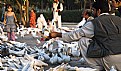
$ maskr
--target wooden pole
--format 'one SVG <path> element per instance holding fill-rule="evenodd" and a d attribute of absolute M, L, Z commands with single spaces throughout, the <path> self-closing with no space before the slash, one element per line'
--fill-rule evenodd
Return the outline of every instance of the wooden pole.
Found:
<path fill-rule="evenodd" d="M 21 19 L 20 17 L 20 23 L 23 23 L 24 27 L 25 25 L 25 21 L 22 15 L 23 15 L 22 12 L 22 7 L 18 0 L 16 0 L 18 7 L 19 7 L 20 15 Z"/>
<path fill-rule="evenodd" d="M 30 1 L 26 0 L 26 27 L 30 26 L 29 25 L 29 2 Z"/>

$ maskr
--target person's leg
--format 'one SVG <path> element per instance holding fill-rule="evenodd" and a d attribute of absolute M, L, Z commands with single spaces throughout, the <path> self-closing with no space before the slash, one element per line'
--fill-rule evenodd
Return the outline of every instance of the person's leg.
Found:
<path fill-rule="evenodd" d="M 34 22 L 30 23 L 30 27 L 33 28 L 34 28 L 34 23 L 32 23 Z"/>
<path fill-rule="evenodd" d="M 43 27 L 42 23 L 38 23 L 38 27 L 40 30 L 41 31 L 42 31 L 42 27 Z"/>
<path fill-rule="evenodd" d="M 15 33 L 13 32 L 11 32 L 11 40 L 14 41 L 15 41 Z"/>
<path fill-rule="evenodd" d="M 32 23 L 30 23 L 30 27 L 32 28 Z"/>
<path fill-rule="evenodd" d="M 87 58 L 86 55 L 88 47 L 88 46 L 90 43 L 89 42 L 91 39 L 83 37 L 79 40 L 79 43 L 78 44 L 81 50 L 82 57 L 84 58 L 89 65 L 89 66 L 98 70 L 103 70 L 103 67 L 101 62 L 101 58 Z"/>
<path fill-rule="evenodd" d="M 62 27 L 61 24 L 62 26 L 61 21 L 61 16 L 62 15 L 58 16 L 58 28 L 61 28 Z"/>
<path fill-rule="evenodd" d="M 33 27 L 34 28 L 36 28 L 36 22 L 34 22 Z"/>
<path fill-rule="evenodd" d="M 10 33 L 11 32 L 7 32 L 8 41 L 9 40 L 11 40 Z"/>
<path fill-rule="evenodd" d="M 119 55 L 112 55 L 105 57 L 101 60 L 103 60 L 104 67 L 106 71 L 109 71 L 112 66 L 114 66 L 116 70 L 121 71 L 121 59 L 120 61 L 121 57 L 121 54 L 117 54 Z"/>
<path fill-rule="evenodd" d="M 53 21 L 52 19 L 52 23 L 57 29 L 58 24 L 57 26 L 58 16 L 58 12 L 54 12 Z"/>

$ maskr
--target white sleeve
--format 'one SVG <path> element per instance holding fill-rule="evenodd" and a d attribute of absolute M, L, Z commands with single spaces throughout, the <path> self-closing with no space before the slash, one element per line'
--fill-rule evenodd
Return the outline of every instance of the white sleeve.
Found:
<path fill-rule="evenodd" d="M 67 33 L 62 33 L 62 38 L 59 38 L 63 41 L 68 42 L 76 41 L 82 38 L 83 37 L 85 37 L 90 38 L 94 36 L 94 27 L 92 23 L 93 22 L 87 22 L 87 24 L 86 22 L 84 26 L 83 24 L 83 27 L 75 31 L 74 31 Z"/>
<path fill-rule="evenodd" d="M 80 23 L 79 21 L 79 25 L 78 23 L 77 27 L 82 26 L 84 25 L 86 21 L 84 17 Z"/>
<path fill-rule="evenodd" d="M 37 18 L 37 24 L 40 23 L 40 18 Z"/>
<path fill-rule="evenodd" d="M 58 10 L 62 11 L 63 9 L 63 5 L 64 4 L 60 3 L 60 9 Z"/>

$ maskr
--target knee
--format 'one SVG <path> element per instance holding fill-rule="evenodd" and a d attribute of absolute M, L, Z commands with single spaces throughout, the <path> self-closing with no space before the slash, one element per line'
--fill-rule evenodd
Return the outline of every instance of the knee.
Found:
<path fill-rule="evenodd" d="M 79 45 L 80 43 L 83 44 L 88 40 L 88 38 L 82 37 L 79 41 Z"/>
<path fill-rule="evenodd" d="M 89 40 L 92 40 L 89 38 L 83 37 L 79 40 L 78 44 L 79 46 L 84 45 L 85 45 L 89 44 Z"/>

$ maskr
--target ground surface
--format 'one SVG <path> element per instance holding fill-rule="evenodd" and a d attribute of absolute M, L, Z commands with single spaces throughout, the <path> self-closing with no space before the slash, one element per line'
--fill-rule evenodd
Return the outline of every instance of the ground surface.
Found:
<path fill-rule="evenodd" d="M 41 41 L 41 44 L 37 44 L 37 39 L 41 40 L 40 39 L 40 35 L 38 34 L 39 37 L 35 38 L 34 39 L 30 33 L 29 35 L 25 35 L 25 37 L 23 37 L 23 38 L 18 35 L 17 34 L 18 39 L 15 41 L 23 42 L 27 43 L 28 46 L 31 46 L 32 49 L 34 46 L 40 46 L 44 44 L 45 42 L 46 41 Z M 78 60 L 82 57 L 77 57 L 79 58 L 75 57 L 76 58 L 73 57 L 70 59 L 73 60 L 68 63 L 72 66 L 84 67 L 88 67 L 87 66 L 86 64 L 81 64 Z M 67 24 L 62 26 L 71 28 L 75 27 L 75 24 L 72 24 L 72 25 L 68 23 Z M 50 67 L 54 67 L 60 65 L 58 64 L 53 64 L 55 65 L 49 64 L 49 66 L 44 69 L 49 69 Z"/>

